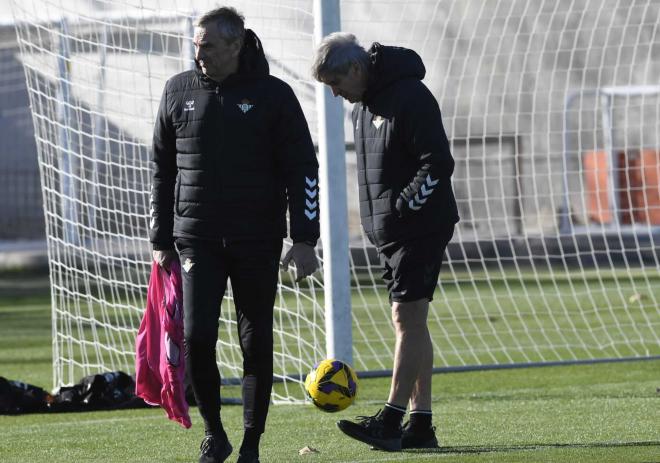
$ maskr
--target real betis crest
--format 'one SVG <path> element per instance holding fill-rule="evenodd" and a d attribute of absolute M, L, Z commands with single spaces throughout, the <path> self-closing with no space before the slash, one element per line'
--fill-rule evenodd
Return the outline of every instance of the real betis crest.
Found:
<path fill-rule="evenodd" d="M 385 120 L 382 116 L 378 115 L 373 118 L 372 123 L 376 128 L 377 129 L 379 129 Z"/>
<path fill-rule="evenodd" d="M 251 102 L 247 99 L 243 99 L 240 104 L 238 104 L 239 109 L 245 114 L 246 113 L 251 109 L 255 106 L 254 105 L 249 103 Z"/>

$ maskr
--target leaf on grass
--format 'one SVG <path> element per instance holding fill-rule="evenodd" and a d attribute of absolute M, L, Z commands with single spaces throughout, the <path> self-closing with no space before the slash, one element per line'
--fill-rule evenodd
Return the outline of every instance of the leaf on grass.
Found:
<path fill-rule="evenodd" d="M 318 453 L 320 452 L 316 449 L 308 446 L 305 446 L 305 447 L 299 450 L 299 455 L 306 455 L 311 454 Z"/>
<path fill-rule="evenodd" d="M 638 293 L 634 294 L 629 297 L 629 303 L 633 303 L 641 301 L 644 297 L 642 294 Z"/>

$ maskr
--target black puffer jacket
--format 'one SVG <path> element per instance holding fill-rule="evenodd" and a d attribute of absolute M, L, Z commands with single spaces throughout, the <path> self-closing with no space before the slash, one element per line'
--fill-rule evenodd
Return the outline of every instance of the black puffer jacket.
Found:
<path fill-rule="evenodd" d="M 383 46 L 375 42 L 369 51 L 371 56 L 370 79 L 362 102 L 356 103 L 353 110 L 353 122 L 358 163 L 358 176 L 361 220 L 366 234 L 372 243 L 378 246 L 397 241 L 403 241 L 433 233 L 458 222 L 458 212 L 450 180 L 454 166 L 437 101 L 421 80 L 426 73 L 421 59 L 414 51 L 403 48 Z"/>
<path fill-rule="evenodd" d="M 259 39 L 248 29 L 240 57 L 239 71 L 218 84 L 205 76 L 199 70 L 184 72 L 173 77 L 166 83 L 155 124 L 152 161 L 152 187 L 150 237 L 154 249 L 171 249 L 175 237 L 211 240 L 252 240 L 281 238 L 286 236 L 286 211 L 288 203 L 290 219 L 290 235 L 294 241 L 316 241 L 319 236 L 318 191 L 318 164 L 306 121 L 292 89 L 284 82 L 270 75 L 268 65 Z"/>

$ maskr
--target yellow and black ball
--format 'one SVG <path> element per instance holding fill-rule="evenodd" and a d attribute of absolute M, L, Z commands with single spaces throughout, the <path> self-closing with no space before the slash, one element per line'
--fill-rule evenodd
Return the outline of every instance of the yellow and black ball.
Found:
<path fill-rule="evenodd" d="M 357 394 L 358 385 L 357 376 L 354 370 L 348 365 L 341 361 L 333 359 L 327 359 L 318 363 L 307 376 L 305 382 L 305 389 L 309 397 L 316 406 L 322 410 L 328 412 L 337 412 L 345 409 L 353 403 Z"/>

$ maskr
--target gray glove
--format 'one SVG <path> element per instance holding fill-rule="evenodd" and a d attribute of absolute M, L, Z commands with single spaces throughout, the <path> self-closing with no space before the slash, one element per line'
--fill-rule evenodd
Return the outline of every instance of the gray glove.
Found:
<path fill-rule="evenodd" d="M 299 242 L 294 244 L 286 254 L 281 263 L 286 269 L 292 260 L 296 267 L 296 282 L 300 282 L 304 278 L 311 275 L 315 271 L 318 269 L 319 265 L 316 255 L 314 246 L 304 242 Z"/>
<path fill-rule="evenodd" d="M 154 250 L 152 254 L 154 261 L 160 266 L 164 269 L 169 272 L 170 266 L 173 261 L 178 259 L 178 253 L 174 250 Z"/>

